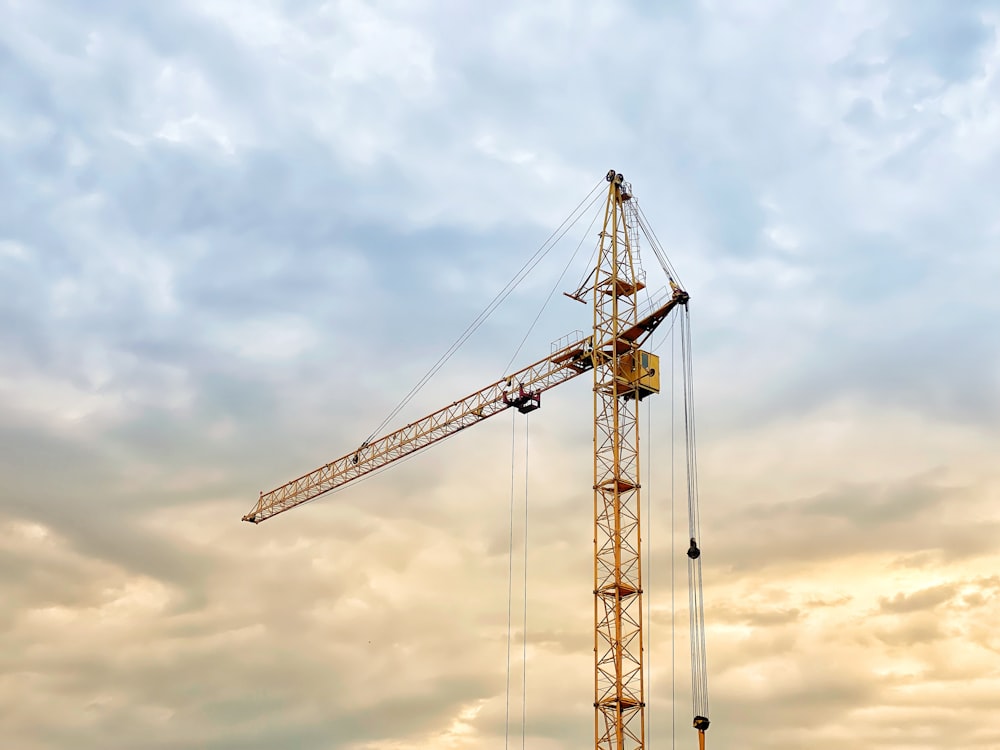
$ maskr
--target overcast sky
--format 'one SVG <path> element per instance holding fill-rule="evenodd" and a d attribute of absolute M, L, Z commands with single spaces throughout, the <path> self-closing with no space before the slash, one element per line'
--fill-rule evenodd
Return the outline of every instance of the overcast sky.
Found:
<path fill-rule="evenodd" d="M 587 376 L 550 392 L 529 421 L 503 414 L 375 478 L 258 526 L 239 522 L 262 491 L 353 450 L 610 168 L 625 174 L 692 298 L 713 747 L 778 750 L 1000 748 L 1000 116 L 1000 4 L 994 1 L 827 2 L 686 0 L 664 3 L 175 0 L 171 2 L 0 0 L 0 746 L 14 750 L 499 748 L 505 740 L 509 510 L 528 515 L 526 742 L 537 750 L 569 748 L 593 741 L 591 403 Z M 678 747 L 692 747 L 683 557 L 678 553 L 676 606 L 671 607 L 671 467 L 672 397 L 666 390 L 643 405 L 650 664 L 650 746 L 670 746 L 674 694 Z M 399 417 L 414 419 L 499 378 L 552 288 L 557 291 L 516 359 L 523 365 L 548 353 L 550 340 L 591 323 L 587 309 L 563 297 L 584 275 L 594 239 L 587 217 Z M 522 520 L 515 529 L 510 736 L 521 742 Z M 642 259 L 653 288 L 665 280 L 648 247 Z M 657 336 L 665 372 L 678 342 Z"/>

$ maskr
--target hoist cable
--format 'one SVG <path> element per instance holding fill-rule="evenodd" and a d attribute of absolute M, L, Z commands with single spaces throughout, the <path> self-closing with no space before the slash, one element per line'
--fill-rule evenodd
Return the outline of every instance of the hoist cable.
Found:
<path fill-rule="evenodd" d="M 661 338 L 653 343 L 650 344 L 649 349 L 651 351 L 655 351 L 659 350 L 667 339 L 669 336 L 671 339 L 671 346 L 674 346 L 673 332 L 679 315 L 679 310 L 670 316 L 670 325 L 664 330 Z"/>
<path fill-rule="evenodd" d="M 696 466 L 696 449 L 693 414 L 693 385 L 691 375 L 690 323 L 688 314 L 683 314 L 682 319 L 682 351 L 684 374 L 685 435 L 687 455 L 688 506 L 690 543 L 689 554 L 689 609 L 691 629 L 692 688 L 694 713 L 698 716 L 705 716 L 707 712 L 707 690 L 705 668 L 703 599 L 699 537 L 700 526 Z"/>
<path fill-rule="evenodd" d="M 578 293 L 584 290 L 592 290 L 594 277 L 597 272 L 596 263 L 598 255 L 602 247 L 603 231 L 598 234 L 599 241 L 595 243 L 594 248 L 588 261 L 584 267 L 584 271 L 580 281 L 576 286 L 575 291 Z M 598 198 L 604 198 L 604 196 L 599 194 Z M 588 230 L 588 234 L 593 225 L 593 221 L 591 226 Z M 574 295 L 571 295 L 575 299 L 580 299 Z"/>
<path fill-rule="evenodd" d="M 496 295 L 486 307 L 459 336 L 455 341 L 404 397 L 401 401 L 369 435 L 364 442 L 365 445 L 388 424 L 411 400 L 486 320 L 552 249 L 557 241 L 579 220 L 582 208 L 590 202 L 594 193 L 602 185 L 603 180 L 597 183 L 562 222 L 549 236 L 514 276 Z"/>
<path fill-rule="evenodd" d="M 515 443 L 515 436 L 516 422 L 514 417 L 515 413 L 512 409 L 511 452 L 511 472 L 509 514 L 508 582 L 507 601 L 506 667 L 505 728 L 505 749 L 509 748 L 510 706 L 510 680 L 512 613 L 513 550 L 514 516 Z"/>
<path fill-rule="evenodd" d="M 696 432 L 694 422 L 693 372 L 689 308 L 685 304 L 681 320 L 681 337 L 683 380 L 685 436 L 687 464 L 688 504 L 690 546 L 688 552 L 690 640 L 692 692 L 692 699 L 696 725 L 699 719 L 708 720 L 708 706 L 707 663 L 703 591 L 697 468 Z"/>
<path fill-rule="evenodd" d="M 646 473 L 646 558 L 643 589 L 647 592 L 652 592 L 652 561 L 653 499 L 652 486 L 652 434 L 651 403 L 647 400 L 646 419 L 647 430 Z M 651 622 L 652 598 L 651 593 L 646 593 L 644 602 L 646 619 L 645 628 L 645 641 L 643 645 L 646 652 L 646 673 L 648 680 L 646 687 L 646 694 L 652 696 L 653 692 L 652 675 L 652 643 Z M 646 719 L 648 731 L 648 737 L 652 737 L 652 700 L 647 700 Z"/>
<path fill-rule="evenodd" d="M 523 587 L 522 653 L 522 715 L 521 719 L 522 735 L 522 750 L 525 750 L 526 736 L 526 699 L 527 665 L 526 659 L 527 647 L 527 616 L 528 554 L 528 527 L 529 449 L 529 414 L 525 414 L 525 446 L 524 467 L 525 475 L 524 518 Z"/>
<path fill-rule="evenodd" d="M 671 351 L 671 442 L 670 465 L 671 476 L 670 503 L 670 528 L 671 548 L 670 552 L 671 568 L 670 572 L 671 580 L 670 586 L 671 590 L 671 726 L 672 748 L 676 748 L 676 638 L 675 597 L 676 587 L 675 582 L 676 554 L 675 497 L 675 428 L 676 424 L 675 405 L 676 375 L 676 353 L 677 339 L 673 334 L 674 328 L 673 323 L 669 331 Z"/>
<path fill-rule="evenodd" d="M 635 202 L 635 209 L 639 225 L 643 233 L 648 239 L 661 266 L 669 279 L 684 287 L 679 276 L 662 247 L 656 234 L 637 201 L 633 198 Z"/>

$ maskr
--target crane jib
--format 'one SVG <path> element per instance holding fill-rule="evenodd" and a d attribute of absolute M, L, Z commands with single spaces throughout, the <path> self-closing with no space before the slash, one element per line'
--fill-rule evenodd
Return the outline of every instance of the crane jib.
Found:
<path fill-rule="evenodd" d="M 592 369 L 595 357 L 610 355 L 611 342 L 593 346 L 592 337 L 585 337 L 541 360 L 429 415 L 384 436 L 365 442 L 354 451 L 272 490 L 261 494 L 254 508 L 241 520 L 257 523 L 323 495 L 425 448 L 470 426 L 513 407 L 526 412 L 538 407 L 542 392 Z M 676 306 L 686 304 L 690 296 L 678 287 L 667 302 L 643 317 L 619 334 L 619 347 L 624 339 L 637 347 L 656 329 Z"/>

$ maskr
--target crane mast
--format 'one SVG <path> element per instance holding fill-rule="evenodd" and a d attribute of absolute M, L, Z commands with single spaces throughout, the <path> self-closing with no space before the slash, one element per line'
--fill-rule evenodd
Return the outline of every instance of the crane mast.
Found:
<path fill-rule="evenodd" d="M 597 750 L 642 750 L 645 746 L 645 708 L 643 656 L 639 432 L 639 381 L 623 377 L 640 354 L 637 344 L 621 335 L 637 322 L 638 292 L 645 285 L 638 276 L 632 243 L 638 238 L 629 231 L 626 207 L 631 192 L 622 175 L 611 170 L 597 264 L 593 278 L 593 324 L 595 337 L 612 344 L 596 353 L 593 371 L 594 445 L 594 579 L 595 737 Z"/>
<path fill-rule="evenodd" d="M 580 302 L 591 296 L 594 332 L 556 350 L 552 354 L 385 436 L 367 440 L 352 452 L 261 495 L 242 520 L 256 524 L 334 490 L 512 407 L 526 413 L 540 407 L 542 392 L 588 371 L 593 371 L 594 665 L 595 750 L 643 750 L 646 746 L 641 506 L 640 499 L 639 404 L 643 398 L 659 390 L 658 359 L 640 346 L 676 306 L 686 306 L 689 295 L 670 280 L 672 294 L 664 303 L 641 310 L 638 294 L 646 286 L 637 255 L 640 230 L 648 233 L 624 177 L 612 170 L 605 175 L 608 183 L 596 264 L 587 282 L 572 296 Z M 702 749 L 709 719 L 699 714 L 694 723 Z M 700 590 L 700 553 L 693 537 L 690 558 L 696 563 Z"/>

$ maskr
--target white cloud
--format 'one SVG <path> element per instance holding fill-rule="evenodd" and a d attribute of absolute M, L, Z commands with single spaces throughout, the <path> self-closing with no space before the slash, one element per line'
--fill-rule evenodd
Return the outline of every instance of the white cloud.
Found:
<path fill-rule="evenodd" d="M 0 658 L 0 697 L 11 710 L 3 734 L 19 748 L 175 748 L 496 746 L 503 732 L 510 426 L 497 419 L 361 485 L 256 528 L 238 521 L 260 490 L 353 448 L 609 167 L 624 171 L 693 296 L 714 743 L 752 748 L 995 746 L 996 569 L 997 312 L 996 18 L 976 8 L 888 3 L 620 6 L 231 2 L 147 6 L 97 4 L 82 16 L 50 3 L 8 4 L 0 11 L 3 171 L 0 181 L 0 466 L 8 488 L 0 506 L 0 630 L 9 648 Z M 590 394 L 581 377 L 532 417 L 527 741 L 546 750 L 588 742 L 591 728 Z M 564 265 L 569 250 L 540 268 L 411 409 L 417 416 L 496 377 Z M 653 412 L 651 503 L 652 737 L 662 745 L 669 732 L 669 552 L 667 395 Z M 571 304 L 549 310 L 522 354 L 529 361 L 588 314 Z M 686 671 L 679 671 L 679 726 L 687 726 Z"/>

